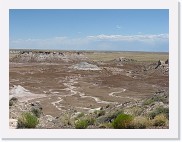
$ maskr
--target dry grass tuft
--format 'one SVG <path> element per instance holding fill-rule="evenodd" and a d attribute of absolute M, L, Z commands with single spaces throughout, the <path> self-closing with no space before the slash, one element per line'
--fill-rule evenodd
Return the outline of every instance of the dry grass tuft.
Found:
<path fill-rule="evenodd" d="M 151 124 L 148 118 L 141 116 L 137 116 L 137 118 L 136 116 L 132 122 L 133 128 L 136 129 L 144 129 L 150 126 Z"/>
<path fill-rule="evenodd" d="M 160 114 L 156 116 L 155 117 L 152 121 L 153 126 L 166 126 L 168 123 L 168 119 L 167 119 L 165 114 Z"/>

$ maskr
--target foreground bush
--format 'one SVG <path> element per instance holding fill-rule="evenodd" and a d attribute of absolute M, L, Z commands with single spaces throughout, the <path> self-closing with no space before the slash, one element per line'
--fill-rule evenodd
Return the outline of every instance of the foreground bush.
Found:
<path fill-rule="evenodd" d="M 134 118 L 130 115 L 124 114 L 119 114 L 116 118 L 112 123 L 113 127 L 116 129 L 124 129 L 131 128 L 132 123 L 131 125 L 131 123 L 133 119 Z"/>
<path fill-rule="evenodd" d="M 28 112 L 24 113 L 22 113 L 22 114 L 18 120 L 18 128 L 35 128 L 38 123 L 39 123 L 38 118 L 34 115 Z"/>
<path fill-rule="evenodd" d="M 134 106 L 132 107 L 131 107 L 124 109 L 124 112 L 133 116 L 140 116 L 142 113 L 144 109 L 142 107 Z"/>
<path fill-rule="evenodd" d="M 75 123 L 75 128 L 78 129 L 86 129 L 87 128 L 89 124 L 87 120 L 77 120 Z"/>
<path fill-rule="evenodd" d="M 139 117 L 135 117 L 132 122 L 132 127 L 136 129 L 144 129 L 148 127 L 149 125 L 150 127 L 150 122 L 146 117 L 138 116 Z"/>
<path fill-rule="evenodd" d="M 96 117 L 99 117 L 105 115 L 106 111 L 105 113 L 105 110 L 97 110 L 94 112 L 96 115 Z"/>
<path fill-rule="evenodd" d="M 42 112 L 43 111 L 37 108 L 32 108 L 31 111 L 35 116 L 39 118 L 41 116 Z"/>
<path fill-rule="evenodd" d="M 98 126 L 98 127 L 102 129 L 109 129 L 113 128 L 112 123 L 103 123 Z"/>
<path fill-rule="evenodd" d="M 62 124 L 62 126 L 73 126 L 74 125 L 74 121 L 71 117 L 71 114 L 67 113 L 63 115 L 59 118 L 59 119 Z"/>
<path fill-rule="evenodd" d="M 78 114 L 77 118 L 80 118 L 84 116 L 85 114 L 82 112 Z"/>
<path fill-rule="evenodd" d="M 166 126 L 167 122 L 168 124 L 168 120 L 165 115 L 166 114 L 160 114 L 156 116 L 155 117 L 152 121 L 153 121 L 153 126 Z"/>
<path fill-rule="evenodd" d="M 96 120 L 95 119 L 95 118 L 91 116 L 87 116 L 85 120 L 88 122 L 88 125 L 94 125 Z"/>
<path fill-rule="evenodd" d="M 156 109 L 149 113 L 149 117 L 150 119 L 154 119 L 154 117 L 160 114 L 165 114 L 166 117 L 169 118 L 169 108 L 166 108 L 161 106 L 157 108 Z"/>

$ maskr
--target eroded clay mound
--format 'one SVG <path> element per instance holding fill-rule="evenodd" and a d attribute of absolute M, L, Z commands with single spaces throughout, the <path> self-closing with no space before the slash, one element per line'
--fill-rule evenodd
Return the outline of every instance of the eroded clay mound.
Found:
<path fill-rule="evenodd" d="M 90 64 L 86 62 L 81 62 L 77 64 L 71 66 L 70 68 L 80 70 L 101 70 L 101 68 L 100 68 L 96 65 Z"/>

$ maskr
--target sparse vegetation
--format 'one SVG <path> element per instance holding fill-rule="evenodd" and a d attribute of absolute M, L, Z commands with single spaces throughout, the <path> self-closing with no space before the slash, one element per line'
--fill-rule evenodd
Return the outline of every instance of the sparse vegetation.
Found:
<path fill-rule="evenodd" d="M 101 123 L 105 123 L 112 122 L 119 114 L 123 113 L 123 110 L 119 109 L 121 110 L 116 110 L 112 112 L 110 112 L 104 115 L 97 118 L 97 122 L 103 124 Z"/>
<path fill-rule="evenodd" d="M 105 115 L 105 110 L 97 110 L 93 113 L 95 113 L 97 117 L 99 117 Z"/>
<path fill-rule="evenodd" d="M 132 122 L 132 127 L 135 129 L 144 129 L 148 127 L 149 125 L 150 127 L 150 120 L 149 122 L 148 118 L 141 116 L 137 116 L 139 117 L 135 117 Z"/>
<path fill-rule="evenodd" d="M 124 114 L 119 114 L 116 119 L 112 122 L 113 127 L 116 129 L 124 129 L 131 128 L 131 123 L 133 119 L 134 118 L 130 115 Z"/>
<path fill-rule="evenodd" d="M 168 120 L 165 115 L 166 114 L 160 114 L 156 116 L 155 117 L 152 121 L 153 122 L 153 126 L 165 126 L 167 124 Z"/>
<path fill-rule="evenodd" d="M 106 129 L 113 128 L 112 123 L 103 123 L 99 125 L 99 129 L 100 128 Z"/>
<path fill-rule="evenodd" d="M 63 126 L 71 126 L 69 125 L 73 126 L 74 122 L 71 118 L 71 115 L 69 114 L 64 114 L 64 115 L 60 117 L 60 122 L 61 122 Z"/>
<path fill-rule="evenodd" d="M 43 111 L 37 108 L 32 108 L 31 112 L 37 117 L 39 118 L 41 116 L 42 112 Z"/>
<path fill-rule="evenodd" d="M 85 114 L 82 112 L 78 114 L 77 118 L 80 118 L 84 116 Z"/>
<path fill-rule="evenodd" d="M 18 128 L 35 128 L 39 122 L 37 117 L 31 113 L 27 112 L 23 113 L 22 114 L 19 118 L 18 121 Z"/>
<path fill-rule="evenodd" d="M 77 120 L 75 123 L 75 128 L 78 129 L 86 129 L 87 128 L 89 124 L 87 120 Z"/>
<path fill-rule="evenodd" d="M 142 107 L 134 106 L 135 107 L 130 107 L 125 109 L 124 112 L 127 112 L 127 114 L 130 114 L 134 116 L 140 116 L 143 111 L 143 108 Z"/>
<path fill-rule="evenodd" d="M 143 105 L 152 105 L 153 103 L 158 102 L 168 103 L 169 100 L 168 99 L 167 95 L 154 95 L 153 97 L 146 99 L 143 103 Z"/>
<path fill-rule="evenodd" d="M 86 119 L 88 123 L 88 125 L 94 125 L 95 121 L 96 121 L 94 117 L 90 116 L 87 116 Z"/>
<path fill-rule="evenodd" d="M 133 59 L 139 61 L 147 61 L 149 62 L 154 61 L 158 61 L 159 57 L 161 60 L 165 60 L 169 57 L 168 56 L 167 54 L 161 54 L 155 53 L 149 54 L 151 53 L 146 53 L 142 54 L 141 52 L 136 53 L 126 52 L 115 53 L 111 52 L 112 53 L 106 53 L 108 54 L 103 53 L 89 54 L 86 56 L 91 60 L 98 61 L 102 60 L 103 61 L 107 61 L 115 59 L 120 57 L 124 57 Z"/>
<path fill-rule="evenodd" d="M 169 108 L 166 108 L 161 106 L 159 107 L 158 107 L 154 110 L 148 114 L 150 119 L 154 119 L 155 115 L 156 117 L 157 115 L 162 113 L 165 114 L 166 117 L 169 118 Z"/>

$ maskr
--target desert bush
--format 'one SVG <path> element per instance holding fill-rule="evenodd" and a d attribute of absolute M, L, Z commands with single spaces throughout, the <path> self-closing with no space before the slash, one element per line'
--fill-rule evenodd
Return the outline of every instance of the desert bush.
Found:
<path fill-rule="evenodd" d="M 39 118 L 41 116 L 42 112 L 43 111 L 38 108 L 32 108 L 31 111 L 35 116 Z"/>
<path fill-rule="evenodd" d="M 9 106 L 14 106 L 12 105 L 18 101 L 19 100 L 15 97 L 12 97 L 9 101 Z"/>
<path fill-rule="evenodd" d="M 18 119 L 18 128 L 35 128 L 38 123 L 39 123 L 38 118 L 34 115 L 28 112 L 24 112 L 26 113 L 22 113 L 20 117 Z"/>
<path fill-rule="evenodd" d="M 88 126 L 89 125 L 87 120 L 77 120 L 75 123 L 75 128 L 78 129 L 86 129 Z"/>
<path fill-rule="evenodd" d="M 80 118 L 84 116 L 85 114 L 82 112 L 78 114 L 77 118 Z"/>
<path fill-rule="evenodd" d="M 112 123 L 112 124 L 115 129 L 124 129 L 131 128 L 131 123 L 133 119 L 134 118 L 130 115 L 124 114 L 119 114 L 116 118 Z"/>
<path fill-rule="evenodd" d="M 140 107 L 136 106 L 128 108 L 127 107 L 124 111 L 124 113 L 125 113 L 135 116 L 140 116 L 143 111 L 144 110 Z"/>
<path fill-rule="evenodd" d="M 160 114 L 156 116 L 155 117 L 152 121 L 153 122 L 153 126 L 166 126 L 167 122 L 168 124 L 168 120 L 165 115 L 166 114 Z"/>
<path fill-rule="evenodd" d="M 112 122 L 119 114 L 123 113 L 123 110 L 114 110 L 116 111 L 110 112 L 104 115 L 97 118 L 97 122 L 99 123 L 103 123 Z"/>
<path fill-rule="evenodd" d="M 88 123 L 88 125 L 94 125 L 96 120 L 95 119 L 95 118 L 91 116 L 87 116 L 85 119 Z"/>
<path fill-rule="evenodd" d="M 150 122 L 147 118 L 142 116 L 137 116 L 139 117 L 135 117 L 132 122 L 132 127 L 136 129 L 144 129 L 148 127 L 149 125 L 150 127 Z"/>
<path fill-rule="evenodd" d="M 143 105 L 150 105 L 156 102 L 159 102 L 168 103 L 168 99 L 169 99 L 167 95 L 154 95 L 153 97 L 146 99 L 143 103 Z"/>
<path fill-rule="evenodd" d="M 113 128 L 112 123 L 103 123 L 98 126 L 100 128 L 106 129 Z"/>
<path fill-rule="evenodd" d="M 155 102 L 151 97 L 150 99 L 146 99 L 143 103 L 143 105 L 149 105 Z"/>
<path fill-rule="evenodd" d="M 97 110 L 94 112 L 96 115 L 96 117 L 99 117 L 105 115 L 105 110 Z"/>
<path fill-rule="evenodd" d="M 166 115 L 167 118 L 169 118 L 169 108 L 166 108 L 161 106 L 157 108 L 148 114 L 148 115 L 150 119 L 154 119 L 155 115 L 156 117 L 157 115 L 162 113 Z"/>
<path fill-rule="evenodd" d="M 63 115 L 59 118 L 60 120 L 60 124 L 61 122 L 63 126 L 74 125 L 74 120 L 75 119 L 71 118 L 71 114 L 67 114 L 69 113 Z"/>

